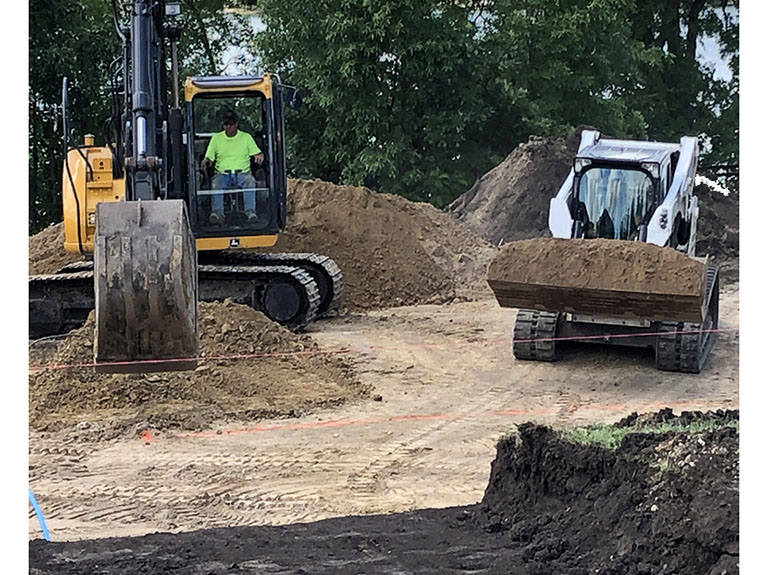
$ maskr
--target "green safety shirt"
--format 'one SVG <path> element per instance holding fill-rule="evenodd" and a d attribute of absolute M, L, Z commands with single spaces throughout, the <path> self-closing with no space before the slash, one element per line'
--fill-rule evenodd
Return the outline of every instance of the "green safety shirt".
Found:
<path fill-rule="evenodd" d="M 234 172 L 238 170 L 246 173 L 250 171 L 250 157 L 261 152 L 253 138 L 249 133 L 238 130 L 233 137 L 228 137 L 224 130 L 213 135 L 208 145 L 205 157 L 215 163 L 216 173 Z"/>

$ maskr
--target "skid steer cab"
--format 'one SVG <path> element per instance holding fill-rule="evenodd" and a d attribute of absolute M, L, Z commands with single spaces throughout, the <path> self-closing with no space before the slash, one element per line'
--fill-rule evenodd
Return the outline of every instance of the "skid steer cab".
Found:
<path fill-rule="evenodd" d="M 191 224 L 197 238 L 198 249 L 205 250 L 270 246 L 276 242 L 278 232 L 284 228 L 286 211 L 286 188 L 283 108 L 287 89 L 267 75 L 263 77 L 194 77 L 187 79 L 185 86 L 185 101 L 186 129 L 184 135 L 187 152 L 189 208 Z M 291 91 L 289 105 L 297 106 L 299 101 L 295 89 Z"/>

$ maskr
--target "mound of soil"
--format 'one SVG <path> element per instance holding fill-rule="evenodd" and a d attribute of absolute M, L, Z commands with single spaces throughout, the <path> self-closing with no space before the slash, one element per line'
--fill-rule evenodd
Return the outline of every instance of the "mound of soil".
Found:
<path fill-rule="evenodd" d="M 415 203 L 398 196 L 377 193 L 365 188 L 334 185 L 323 181 L 288 180 L 288 224 L 272 251 L 309 252 L 330 256 L 341 267 L 345 287 L 341 302 L 342 309 L 361 310 L 425 303 L 443 303 L 456 299 L 465 300 L 491 296 L 485 278 L 488 266 L 496 250 L 484 240 L 446 214 L 427 203 Z M 63 224 L 59 223 L 29 238 L 29 274 L 53 273 L 66 264 L 83 258 L 66 253 L 63 248 Z"/>
<path fill-rule="evenodd" d="M 450 214 L 474 232 L 494 245 L 524 239 L 549 236 L 548 221 L 550 199 L 556 195 L 568 174 L 579 145 L 582 130 L 591 128 L 581 126 L 568 138 L 546 139 L 532 137 L 529 142 L 520 145 L 499 165 L 487 173 L 449 206 Z M 739 197 L 736 191 L 727 196 L 701 183 L 694 188 L 699 200 L 697 254 L 715 256 L 722 262 L 729 262 L 739 257 Z"/>
<path fill-rule="evenodd" d="M 69 333 L 52 354 L 31 353 L 31 359 L 39 364 L 56 367 L 29 371 L 29 426 L 37 430 L 81 423 L 102 429 L 109 422 L 116 433 L 135 424 L 156 429 L 203 429 L 215 421 L 250 420 L 268 417 L 295 416 L 320 406 L 336 405 L 368 393 L 355 381 L 347 357 L 318 353 L 318 345 L 309 336 L 296 334 L 271 321 L 250 307 L 228 301 L 213 303 L 201 302 L 198 307 L 202 362 L 194 371 L 168 372 L 149 374 L 101 374 L 86 365 L 93 361 L 93 312 L 84 326 Z"/>
<path fill-rule="evenodd" d="M 340 186 L 318 180 L 289 180 L 288 203 L 288 225 L 272 251 L 311 252 L 331 256 L 343 271 L 345 288 L 341 304 L 343 309 L 358 310 L 424 303 L 442 303 L 458 297 L 463 299 L 489 294 L 484 280 L 487 267 L 495 252 L 494 248 L 445 214 L 429 204 L 412 202 L 399 196 L 377 193 L 362 187 Z"/>
<path fill-rule="evenodd" d="M 521 425 L 516 436 L 503 439 L 498 445 L 480 515 L 487 529 L 509 533 L 511 545 L 521 545 L 523 558 L 529 563 L 527 572 L 620 574 L 671 573 L 682 575 L 737 573 L 739 501 L 738 497 L 739 441 L 738 429 L 724 424 L 738 421 L 738 412 L 684 413 L 677 419 L 669 409 L 649 417 L 629 418 L 615 425 L 619 427 L 633 427 L 614 452 L 596 445 L 579 445 L 562 439 L 554 430 L 534 424 Z M 639 424 L 661 423 L 689 425 L 693 422 L 712 422 L 710 430 L 695 432 L 670 431 L 660 432 L 641 431 Z"/>
<path fill-rule="evenodd" d="M 28 241 L 29 257 L 29 275 L 40 275 L 53 273 L 65 265 L 83 259 L 78 255 L 70 254 L 64 250 L 64 230 L 63 221 L 47 228 L 36 234 L 29 237 Z"/>
<path fill-rule="evenodd" d="M 675 250 L 644 243 L 618 240 L 597 239 L 587 240 L 574 240 L 551 238 L 538 238 L 513 242 L 503 246 L 489 267 L 488 282 L 516 282 L 579 288 L 636 291 L 647 293 L 666 293 L 699 296 L 702 290 L 703 264 Z"/>
<path fill-rule="evenodd" d="M 466 192 L 454 201 L 448 208 L 450 214 L 474 232 L 494 245 L 506 242 L 530 238 L 549 236 L 548 220 L 550 199 L 556 195 L 572 167 L 573 157 L 577 153 L 583 127 L 579 127 L 572 136 L 552 139 L 533 137 L 526 143 L 521 144 L 507 156 L 503 162 L 484 175 Z"/>
<path fill-rule="evenodd" d="M 739 258 L 739 193 L 733 191 L 727 196 L 703 184 L 695 186 L 695 194 L 699 200 L 699 218 L 697 224 L 697 254 L 714 256 L 721 260 L 729 260 Z"/>

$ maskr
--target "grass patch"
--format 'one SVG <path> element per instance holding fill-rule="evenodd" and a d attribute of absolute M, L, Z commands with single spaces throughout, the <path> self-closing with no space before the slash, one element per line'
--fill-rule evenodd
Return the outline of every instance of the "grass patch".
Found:
<path fill-rule="evenodd" d="M 652 423 L 628 427 L 617 427 L 611 424 L 602 424 L 569 430 L 564 430 L 559 433 L 563 439 L 570 442 L 585 445 L 596 445 L 612 450 L 617 449 L 624 437 L 631 433 L 656 433 L 677 432 L 694 433 L 713 430 L 724 427 L 732 427 L 739 431 L 739 420 L 723 422 L 702 420 L 692 422 L 688 424 L 674 423 Z"/>

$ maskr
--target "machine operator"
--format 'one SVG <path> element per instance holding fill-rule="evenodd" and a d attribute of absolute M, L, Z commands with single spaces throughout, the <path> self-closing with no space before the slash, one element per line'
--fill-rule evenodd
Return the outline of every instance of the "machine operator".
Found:
<path fill-rule="evenodd" d="M 212 180 L 212 190 L 230 190 L 237 189 L 248 190 L 243 192 L 244 209 L 250 225 L 257 221 L 255 192 L 256 180 L 250 170 L 252 159 L 258 167 L 264 162 L 264 155 L 258 147 L 250 133 L 238 130 L 238 117 L 230 111 L 223 116 L 223 130 L 214 134 L 209 143 L 201 166 L 206 169 L 214 164 L 215 174 Z M 224 223 L 224 194 L 213 194 L 211 204 L 210 223 L 218 225 Z"/>

